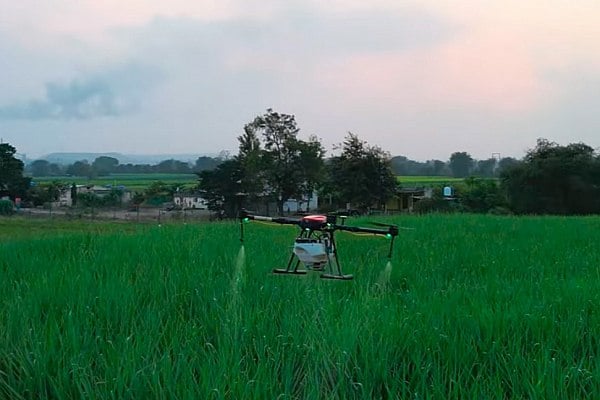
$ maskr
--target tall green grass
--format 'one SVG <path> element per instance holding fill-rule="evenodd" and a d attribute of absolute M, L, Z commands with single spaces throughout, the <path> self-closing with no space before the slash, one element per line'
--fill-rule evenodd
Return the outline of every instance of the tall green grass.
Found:
<path fill-rule="evenodd" d="M 137 232 L 81 232 L 68 236 L 9 240 L 0 244 L 0 398 L 176 398 L 180 399 L 295 398 L 460 398 L 593 398 L 600 390 L 600 277 L 600 218 L 523 218 L 479 216 L 397 217 L 395 221 L 414 230 L 401 232 L 391 265 L 387 265 L 387 239 L 339 234 L 338 242 L 342 266 L 356 277 L 352 282 L 322 281 L 313 273 L 303 277 L 270 275 L 271 268 L 285 266 L 295 233 L 294 228 L 246 224 L 245 247 L 240 249 L 237 223 L 148 227 Z"/>

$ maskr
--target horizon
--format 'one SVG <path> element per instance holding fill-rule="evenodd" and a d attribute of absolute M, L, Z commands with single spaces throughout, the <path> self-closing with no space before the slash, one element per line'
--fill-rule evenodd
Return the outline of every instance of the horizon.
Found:
<path fill-rule="evenodd" d="M 139 153 L 122 153 L 117 151 L 97 152 L 92 152 L 86 151 L 80 152 L 76 151 L 70 152 L 52 152 L 36 157 L 30 157 L 28 153 L 19 152 L 17 148 L 17 156 L 26 163 L 30 163 L 39 160 L 51 160 L 58 155 L 66 156 L 68 158 L 76 158 L 75 155 L 86 155 L 95 157 L 108 156 L 119 159 L 119 156 L 126 158 L 157 158 L 158 162 L 173 159 L 183 161 L 185 157 L 189 163 L 200 157 L 218 158 L 220 154 L 216 153 L 157 153 L 153 154 Z M 443 159 L 427 158 L 429 159 L 416 159 L 404 154 L 390 154 L 390 158 L 401 157 L 406 157 L 408 160 L 423 163 L 436 160 L 448 162 L 452 152 L 447 158 Z M 91 163 L 94 159 L 78 158 L 74 161 L 87 161 Z M 517 159 L 521 159 L 523 157 L 516 157 L 508 155 L 504 156 L 500 154 L 501 158 L 509 157 Z M 483 159 L 472 157 L 474 160 L 479 161 L 498 157 L 490 157 Z M 66 165 L 68 163 L 56 162 L 54 163 Z M 119 164 L 129 163 L 131 162 L 123 162 L 119 160 Z M 325 154 L 325 158 L 331 157 Z"/>
<path fill-rule="evenodd" d="M 292 0 L 284 3 L 271 0 L 177 0 L 168 4 L 152 0 L 133 0 L 124 4 L 115 0 L 101 2 L 57 0 L 50 5 L 28 0 L 4 4 L 1 20 L 0 47 L 4 72 L 0 77 L 0 136 L 23 153 L 38 157 L 51 152 L 107 153 L 118 147 L 120 152 L 133 154 L 188 153 L 191 147 L 200 153 L 237 152 L 237 139 L 246 123 L 269 109 L 296 116 L 302 140 L 313 134 L 320 138 L 328 153 L 350 132 L 393 155 L 403 155 L 413 160 L 446 159 L 454 152 L 466 151 L 475 159 L 486 159 L 495 153 L 520 159 L 541 137 L 562 145 L 581 142 L 598 149 L 600 143 L 600 54 L 597 50 L 597 39 L 600 35 L 600 3 L 594 2 L 493 0 L 479 4 L 466 0 L 445 4 L 432 0 L 415 1 L 375 0 L 367 3 L 356 0 Z"/>

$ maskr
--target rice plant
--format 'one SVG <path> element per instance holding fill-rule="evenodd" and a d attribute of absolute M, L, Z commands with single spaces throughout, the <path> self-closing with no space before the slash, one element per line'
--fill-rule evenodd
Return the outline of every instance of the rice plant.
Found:
<path fill-rule="evenodd" d="M 296 231 L 292 228 L 247 224 L 245 247 L 240 249 L 237 223 L 148 226 L 126 229 L 81 229 L 80 225 L 61 226 L 60 234 L 4 235 L 0 244 L 0 398 L 15 399 L 128 398 L 211 399 L 267 398 L 294 399 L 324 398 L 333 399 L 593 398 L 600 390 L 600 218 L 509 217 L 432 215 L 420 217 L 399 217 L 389 220 L 415 229 L 401 232 L 391 263 L 386 259 L 388 242 L 383 238 L 338 235 L 339 256 L 347 272 L 355 275 L 353 282 L 324 281 L 314 274 L 300 277 L 270 275 L 271 268 L 285 266 Z M 3 229 L 10 229 L 10 223 L 3 221 Z"/>

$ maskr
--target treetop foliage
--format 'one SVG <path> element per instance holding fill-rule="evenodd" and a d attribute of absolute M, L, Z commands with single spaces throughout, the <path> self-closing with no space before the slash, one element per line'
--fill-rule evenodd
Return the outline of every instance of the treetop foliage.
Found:
<path fill-rule="evenodd" d="M 0 197 L 4 196 L 8 196 L 13 199 L 17 197 L 25 197 L 27 191 L 30 185 L 30 178 L 23 177 L 24 163 L 15 157 L 16 148 L 7 143 L 0 143 Z"/>
<path fill-rule="evenodd" d="M 535 148 L 529 150 L 521 163 L 516 164 L 504 171 L 501 177 L 503 186 L 507 194 L 510 206 L 516 213 L 551 214 L 581 214 L 600 213 L 600 158 L 591 147 L 582 143 L 578 143 L 562 146 L 544 139 L 539 139 Z"/>

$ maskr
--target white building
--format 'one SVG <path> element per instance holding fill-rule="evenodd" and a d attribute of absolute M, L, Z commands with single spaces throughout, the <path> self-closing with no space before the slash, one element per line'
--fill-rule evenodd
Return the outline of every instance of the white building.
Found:
<path fill-rule="evenodd" d="M 284 202 L 283 207 L 283 211 L 287 213 L 288 212 L 294 213 L 297 212 L 307 212 L 316 211 L 318 208 L 318 196 L 315 190 L 310 197 L 305 195 L 300 199 L 289 199 Z"/>
<path fill-rule="evenodd" d="M 173 203 L 178 207 L 186 209 L 191 209 L 206 210 L 208 206 L 207 201 L 198 194 L 188 193 L 187 194 L 181 193 L 176 193 L 173 199 Z"/>

